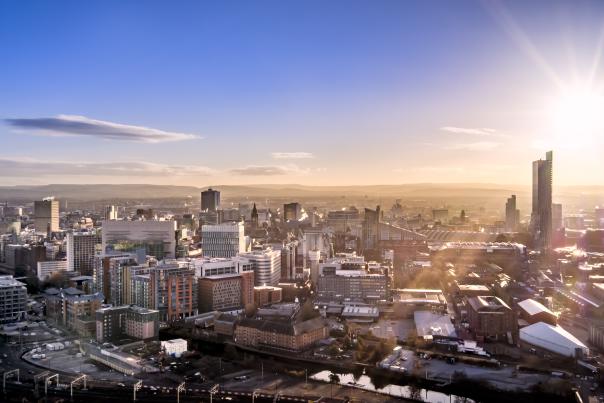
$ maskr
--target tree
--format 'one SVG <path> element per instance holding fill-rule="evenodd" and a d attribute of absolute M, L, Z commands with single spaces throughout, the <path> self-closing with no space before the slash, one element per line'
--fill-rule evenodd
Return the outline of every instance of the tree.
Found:
<path fill-rule="evenodd" d="M 245 316 L 249 318 L 254 317 L 258 309 L 257 305 L 254 303 L 247 303 L 244 308 Z"/>
<path fill-rule="evenodd" d="M 331 397 L 333 400 L 333 384 L 339 384 L 340 382 L 340 376 L 334 373 L 330 373 L 329 378 L 329 382 L 331 386 L 330 388 L 331 390 Z"/>
<path fill-rule="evenodd" d="M 314 309 L 314 305 L 311 300 L 306 300 L 303 305 L 301 309 L 301 317 L 302 321 L 310 320 L 319 316 L 319 312 Z"/>

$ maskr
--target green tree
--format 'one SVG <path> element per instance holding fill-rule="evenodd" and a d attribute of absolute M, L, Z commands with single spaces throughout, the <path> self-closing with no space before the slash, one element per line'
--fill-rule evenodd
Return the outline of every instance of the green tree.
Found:
<path fill-rule="evenodd" d="M 329 378 L 331 396 L 332 400 L 333 398 L 333 386 L 334 384 L 338 384 L 340 383 L 340 379 L 339 375 L 334 373 L 330 373 Z"/>

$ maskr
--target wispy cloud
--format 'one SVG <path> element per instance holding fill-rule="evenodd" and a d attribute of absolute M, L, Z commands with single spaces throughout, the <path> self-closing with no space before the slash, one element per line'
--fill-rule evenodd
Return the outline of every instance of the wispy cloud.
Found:
<path fill-rule="evenodd" d="M 101 163 L 93 162 L 49 161 L 43 161 L 26 158 L 14 158 L 0 157 L 0 171 L 4 176 L 32 177 L 57 175 L 72 176 L 131 176 L 135 177 L 150 176 L 206 176 L 214 174 L 214 170 L 204 166 L 188 165 L 174 165 L 135 161 L 105 162 Z"/>
<path fill-rule="evenodd" d="M 148 143 L 157 143 L 173 141 L 179 141 L 200 138 L 199 136 L 192 134 L 166 131 L 140 126 L 129 125 L 99 120 L 91 119 L 83 116 L 67 115 L 59 115 L 55 117 L 43 118 L 21 118 L 5 119 L 5 122 L 15 128 L 36 133 L 37 134 L 59 136 L 84 136 L 100 138 L 108 140 L 117 140 Z"/>
<path fill-rule="evenodd" d="M 495 129 L 489 128 L 468 128 L 449 126 L 446 126 L 439 128 L 443 131 L 456 134 L 465 134 L 481 136 L 501 136 Z"/>
<path fill-rule="evenodd" d="M 275 152 L 271 153 L 273 159 L 313 159 L 314 157 L 315 156 L 311 153 L 307 152 Z"/>
<path fill-rule="evenodd" d="M 482 141 L 480 142 L 462 143 L 451 145 L 446 147 L 446 149 L 453 150 L 481 151 L 493 150 L 501 145 L 501 143 L 488 141 Z"/>
<path fill-rule="evenodd" d="M 307 174 L 311 171 L 308 169 L 303 169 L 295 165 L 274 166 L 266 165 L 250 165 L 245 167 L 232 169 L 229 172 L 234 175 L 249 176 L 272 176 L 295 175 L 302 175 Z"/>

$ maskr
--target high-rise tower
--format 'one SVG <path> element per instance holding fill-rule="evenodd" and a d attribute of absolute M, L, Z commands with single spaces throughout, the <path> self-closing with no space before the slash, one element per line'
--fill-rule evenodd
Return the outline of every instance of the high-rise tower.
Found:
<path fill-rule="evenodd" d="M 533 162 L 533 177 L 531 227 L 539 248 L 546 249 L 551 249 L 552 231 L 552 196 L 553 174 L 553 151 L 547 151 L 545 160 L 541 159 Z"/>

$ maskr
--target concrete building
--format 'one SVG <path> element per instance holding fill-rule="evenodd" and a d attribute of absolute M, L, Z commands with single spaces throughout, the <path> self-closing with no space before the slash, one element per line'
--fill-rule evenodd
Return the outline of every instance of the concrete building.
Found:
<path fill-rule="evenodd" d="M 46 198 L 41 201 L 34 201 L 34 228 L 36 233 L 41 234 L 46 234 L 50 232 L 55 232 L 59 231 L 59 201 L 52 198 Z"/>
<path fill-rule="evenodd" d="M 513 310 L 504 302 L 500 298 L 490 295 L 467 298 L 467 318 L 469 326 L 469 330 L 475 334 L 478 340 L 483 339 L 513 342 L 517 328 L 516 316 Z"/>
<path fill-rule="evenodd" d="M 25 285 L 19 281 L 15 280 L 13 276 L 4 275 L 0 277 L 0 322 L 1 324 L 13 322 L 25 319 L 27 307 L 27 291 Z"/>
<path fill-rule="evenodd" d="M 210 211 L 215 212 L 220 209 L 220 192 L 209 188 L 208 190 L 201 192 L 201 211 Z"/>
<path fill-rule="evenodd" d="M 370 274 L 364 269 L 359 270 L 349 269 L 344 269 L 338 270 L 334 267 L 324 267 L 318 281 L 317 288 L 317 295 L 321 300 L 334 301 L 345 301 L 343 300 L 374 302 L 387 299 L 389 293 L 388 286 L 388 277 L 382 274 Z"/>
<path fill-rule="evenodd" d="M 552 224 L 552 197 L 553 175 L 553 151 L 547 151 L 545 160 L 541 159 L 533 162 L 532 206 L 531 223 L 532 230 L 539 247 L 543 249 L 550 249 L 551 247 L 553 225 Z"/>
<path fill-rule="evenodd" d="M 240 256 L 247 259 L 251 262 L 254 272 L 254 277 L 255 285 L 259 286 L 262 285 L 276 286 L 279 282 L 281 277 L 281 251 L 270 249 L 263 249 L 241 254 Z"/>
<path fill-rule="evenodd" d="M 244 225 L 242 221 L 235 223 L 227 223 L 216 225 L 202 225 L 201 234 L 201 240 L 203 256 L 214 258 L 231 258 L 246 251 L 246 239 L 244 233 Z"/>
<path fill-rule="evenodd" d="M 57 261 L 41 261 L 37 263 L 37 276 L 40 281 L 45 281 L 54 274 L 60 272 L 68 271 L 68 262 L 65 260 L 59 260 Z"/>
<path fill-rule="evenodd" d="M 153 256 L 159 260 L 166 258 L 174 258 L 176 251 L 176 221 L 171 221 L 139 220 L 135 221 L 115 220 L 103 221 L 102 228 L 102 253 L 111 253 L 136 252 L 142 249 L 146 255 Z"/>
<path fill-rule="evenodd" d="M 107 307 L 99 309 L 95 312 L 96 324 L 96 340 L 102 343 L 119 341 L 126 338 L 133 338 L 139 340 L 154 340 L 158 338 L 159 332 L 159 311 L 135 306 L 119 306 L 117 307 Z"/>
<path fill-rule="evenodd" d="M 101 236 L 98 231 L 84 232 L 74 232 L 70 231 L 67 235 L 67 239 L 66 243 L 67 249 L 67 257 L 68 267 L 70 271 L 77 271 L 84 275 L 92 275 L 94 266 L 94 258 L 97 245 L 100 245 L 102 241 Z"/>

